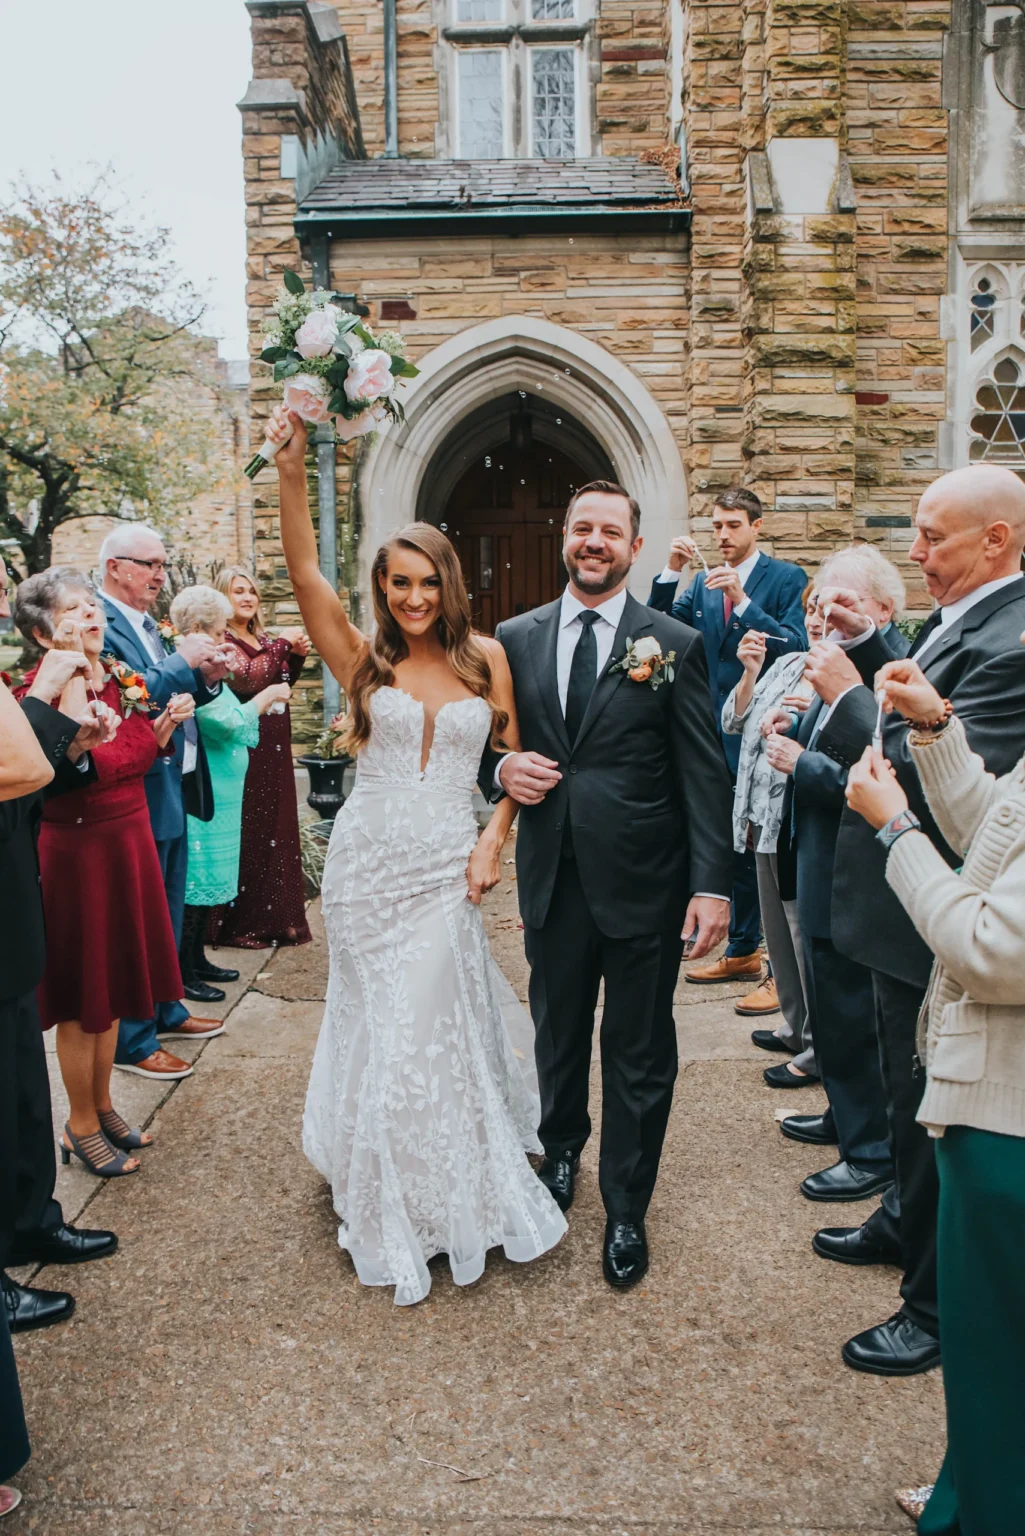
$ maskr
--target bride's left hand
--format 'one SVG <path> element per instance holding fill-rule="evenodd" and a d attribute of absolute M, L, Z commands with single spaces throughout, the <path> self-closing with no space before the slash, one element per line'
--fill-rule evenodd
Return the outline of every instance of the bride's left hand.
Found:
<path fill-rule="evenodd" d="M 496 846 L 492 840 L 486 840 L 486 834 L 481 836 L 474 848 L 467 865 L 466 875 L 468 886 L 468 898 L 474 905 L 480 905 L 482 896 L 499 884 L 501 877 L 501 848 Z"/>

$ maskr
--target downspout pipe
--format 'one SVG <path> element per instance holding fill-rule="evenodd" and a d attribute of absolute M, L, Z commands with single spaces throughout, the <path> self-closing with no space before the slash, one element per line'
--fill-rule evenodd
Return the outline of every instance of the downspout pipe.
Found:
<path fill-rule="evenodd" d="M 398 158 L 397 63 L 397 37 L 396 0 L 383 0 L 384 14 L 384 54 L 385 158 Z"/>
<path fill-rule="evenodd" d="M 337 524 L 337 493 L 335 432 L 331 421 L 317 426 L 314 436 L 318 481 L 319 564 L 321 572 L 334 591 L 338 592 L 339 580 Z M 311 241 L 311 262 L 314 287 L 325 290 L 330 288 L 328 236 L 316 235 Z M 325 726 L 338 713 L 340 706 L 340 686 L 322 661 L 322 703 Z"/>

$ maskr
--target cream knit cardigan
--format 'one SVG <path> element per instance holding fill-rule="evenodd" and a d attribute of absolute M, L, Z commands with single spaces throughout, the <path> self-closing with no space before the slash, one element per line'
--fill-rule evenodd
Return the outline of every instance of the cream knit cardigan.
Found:
<path fill-rule="evenodd" d="M 936 959 L 919 1026 L 919 1052 L 928 1076 L 918 1119 L 939 1136 L 947 1125 L 962 1125 L 1025 1138 L 1025 757 L 1010 774 L 997 781 L 969 747 L 962 724 L 955 718 L 934 741 L 910 748 L 932 813 L 950 848 L 967 855 L 960 875 L 951 869 L 926 835 L 916 830 L 902 835 L 890 849 L 885 876 Z"/>

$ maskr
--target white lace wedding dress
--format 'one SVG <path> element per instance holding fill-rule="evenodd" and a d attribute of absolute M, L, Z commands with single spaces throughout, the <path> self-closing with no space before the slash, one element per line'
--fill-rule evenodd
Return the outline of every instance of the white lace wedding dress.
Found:
<path fill-rule="evenodd" d="M 309 1084 L 303 1125 L 303 1151 L 332 1187 L 341 1248 L 348 1250 L 364 1285 L 394 1285 L 396 1304 L 415 1304 L 431 1290 L 427 1259 L 444 1252 L 456 1284 L 470 1284 L 482 1275 L 487 1249 L 501 1244 L 510 1260 L 530 1261 L 555 1245 L 566 1231 L 565 1218 L 530 1166 L 525 1152 L 538 1152 L 539 1111 L 530 1021 L 491 956 L 479 909 L 468 901 L 465 869 L 478 834 L 471 797 L 492 718 L 485 700 L 469 697 L 439 710 L 427 768 L 421 773 L 424 707 L 400 689 L 383 687 L 371 697 L 372 737 L 359 756 L 355 788 L 335 821 L 324 872 L 322 903 L 331 956 L 327 1002 Z"/>

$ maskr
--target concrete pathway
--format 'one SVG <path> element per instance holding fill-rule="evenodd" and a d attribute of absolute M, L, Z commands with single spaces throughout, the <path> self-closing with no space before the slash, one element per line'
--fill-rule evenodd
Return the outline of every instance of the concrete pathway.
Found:
<path fill-rule="evenodd" d="M 119 1107 L 148 1120 L 158 1139 L 139 1176 L 101 1187 L 81 1170 L 60 1176 L 68 1216 L 117 1229 L 122 1247 L 113 1261 L 40 1274 L 40 1284 L 72 1288 L 79 1308 L 71 1324 L 16 1341 L 35 1454 L 19 1481 L 27 1500 L 3 1535 L 208 1536 L 626 1536 L 854 1536 L 912 1530 L 892 1500 L 896 1487 L 930 1479 L 943 1449 L 940 1374 L 902 1382 L 859 1376 L 842 1366 L 838 1349 L 852 1331 L 883 1319 L 897 1307 L 897 1272 L 824 1264 L 808 1246 L 816 1226 L 854 1221 L 868 1208 L 811 1206 L 796 1185 L 824 1159 L 778 1135 L 776 1114 L 819 1107 L 818 1088 L 783 1095 L 762 1085 L 767 1056 L 753 1049 L 727 989 L 679 986 L 681 1070 L 660 1181 L 649 1219 L 653 1269 L 636 1292 L 614 1295 L 600 1277 L 601 1212 L 594 1149 L 588 1148 L 567 1238 L 552 1255 L 523 1268 L 492 1254 L 481 1282 L 460 1292 L 437 1261 L 431 1298 L 414 1309 L 395 1309 L 390 1292 L 363 1290 L 339 1249 L 327 1191 L 300 1153 L 299 1119 L 327 972 L 320 924 L 316 944 L 297 950 L 235 956 L 244 976 L 225 1004 L 229 1033 L 196 1049 L 197 1074 L 167 1093 L 118 1073 Z M 526 978 L 511 879 L 486 906 L 497 955 L 522 996 Z"/>

